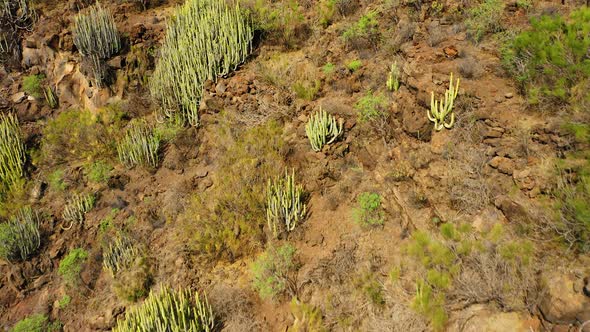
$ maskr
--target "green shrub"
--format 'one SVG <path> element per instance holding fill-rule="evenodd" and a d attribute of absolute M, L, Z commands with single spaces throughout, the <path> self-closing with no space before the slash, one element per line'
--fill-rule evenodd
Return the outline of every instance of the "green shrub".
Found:
<path fill-rule="evenodd" d="M 324 325 L 321 312 L 319 309 L 300 301 L 294 297 L 290 304 L 291 312 L 294 318 L 293 324 L 289 330 L 296 332 L 328 332 Z"/>
<path fill-rule="evenodd" d="M 118 142 L 117 147 L 118 156 L 122 164 L 128 168 L 131 168 L 138 165 L 146 167 L 156 168 L 158 166 L 159 158 L 159 151 L 161 139 L 155 132 L 152 126 L 145 121 L 134 121 L 129 126 L 123 139 Z"/>
<path fill-rule="evenodd" d="M 58 301 L 58 308 L 63 310 L 64 309 L 71 303 L 71 298 L 70 296 L 66 294 Z"/>
<path fill-rule="evenodd" d="M 204 81 L 209 80 L 216 80 L 218 76 L 227 75 L 246 59 L 250 53 L 252 46 L 253 30 L 249 21 L 237 3 L 234 7 L 229 5 L 223 0 L 188 0 L 184 5 L 178 8 L 168 26 L 158 62 L 150 83 L 150 91 L 152 96 L 161 103 L 162 107 L 170 117 L 179 117 L 185 122 L 194 126 L 198 125 L 198 112 Z M 179 109 L 180 113 L 174 111 Z"/>
<path fill-rule="evenodd" d="M 84 164 L 84 171 L 89 180 L 95 183 L 105 183 L 109 179 L 110 173 L 113 168 L 111 165 L 106 162 L 102 161 L 96 161 L 89 164 Z"/>
<path fill-rule="evenodd" d="M 23 80 L 23 91 L 29 95 L 37 99 L 42 98 L 43 94 L 42 82 L 45 77 L 41 74 L 37 75 L 33 75 L 25 76 Z"/>
<path fill-rule="evenodd" d="M 358 196 L 358 208 L 353 209 L 353 219 L 362 226 L 369 226 L 382 225 L 384 221 L 384 217 L 383 212 L 381 205 L 381 196 L 376 193 L 364 192 Z"/>
<path fill-rule="evenodd" d="M 375 11 L 369 11 L 364 15 L 355 23 L 349 27 L 343 32 L 342 36 L 347 45 L 356 48 L 363 48 L 369 46 L 376 47 L 379 37 L 377 15 L 379 14 Z"/>
<path fill-rule="evenodd" d="M 305 127 L 306 133 L 309 140 L 314 151 L 321 151 L 322 147 L 327 144 L 330 144 L 340 137 L 343 132 L 343 120 L 336 121 L 336 118 L 326 112 L 320 107 L 320 110 L 316 113 L 312 114 Z"/>
<path fill-rule="evenodd" d="M 307 207 L 304 201 L 304 197 L 303 186 L 295 184 L 295 175 L 294 170 L 291 176 L 285 171 L 284 177 L 280 177 L 273 180 L 269 179 L 267 190 L 267 206 L 266 210 L 268 227 L 272 232 L 275 237 L 279 236 L 282 232 L 291 232 L 299 223 L 303 221 L 307 213 Z"/>
<path fill-rule="evenodd" d="M 113 16 L 99 4 L 93 6 L 88 9 L 88 14 L 79 14 L 74 19 L 74 26 L 72 30 L 73 38 L 74 43 L 79 51 L 84 56 L 97 56 L 101 59 L 107 59 L 118 52 L 121 46 L 119 34 Z"/>
<path fill-rule="evenodd" d="M 253 287 L 259 294 L 262 299 L 271 298 L 275 298 L 282 294 L 287 290 L 293 295 L 296 286 L 294 283 L 293 275 L 296 271 L 298 267 L 294 259 L 295 258 L 296 248 L 289 243 L 277 248 L 272 247 L 268 249 L 258 257 L 251 267 L 253 279 Z"/>
<path fill-rule="evenodd" d="M 68 229 L 75 223 L 82 224 L 85 218 L 85 214 L 91 210 L 94 206 L 95 198 L 93 194 L 88 194 L 84 195 L 78 194 L 73 195 L 65 206 L 62 215 L 63 220 L 71 225 L 65 228 Z"/>
<path fill-rule="evenodd" d="M 50 174 L 47 179 L 50 188 L 51 188 L 57 191 L 62 191 L 66 189 L 66 185 L 64 181 L 64 179 L 65 173 L 63 169 L 57 169 Z"/>
<path fill-rule="evenodd" d="M 58 272 L 68 286 L 73 287 L 77 286 L 80 281 L 80 274 L 82 270 L 83 266 L 87 259 L 89 255 L 87 251 L 81 248 L 76 248 L 71 250 L 69 254 L 62 259 L 59 265 Z"/>
<path fill-rule="evenodd" d="M 25 260 L 40 247 L 40 242 L 39 222 L 37 216 L 30 207 L 26 207 L 18 211 L 16 215 L 11 217 L 8 222 L 0 223 L 0 258 L 8 261 L 21 260 Z"/>
<path fill-rule="evenodd" d="M 333 63 L 329 62 L 330 63 L 326 63 L 322 68 L 323 73 L 326 75 L 330 75 L 334 73 L 336 68 L 336 67 Z"/>
<path fill-rule="evenodd" d="M 503 2 L 500 0 L 483 0 L 483 2 L 468 10 L 468 17 L 465 23 L 468 34 L 477 42 L 481 41 L 486 34 L 500 32 L 502 29 L 502 17 L 504 6 Z"/>
<path fill-rule="evenodd" d="M 292 87 L 293 90 L 299 99 L 300 98 L 306 100 L 311 101 L 315 100 L 321 88 L 321 81 L 316 79 L 317 80 L 300 80 L 294 83 Z"/>
<path fill-rule="evenodd" d="M 43 130 L 42 149 L 42 153 L 43 163 L 50 165 L 57 165 L 77 160 L 95 160 L 111 156 L 114 150 L 112 137 L 118 128 L 108 128 L 102 123 L 101 118 L 94 115 L 89 110 L 68 110 L 60 113 L 56 118 L 49 121 Z"/>
<path fill-rule="evenodd" d="M 144 257 L 138 256 L 123 269 L 118 271 L 113 280 L 113 288 L 116 295 L 122 299 L 131 302 L 135 302 L 147 295 L 152 281 L 150 270 L 147 260 Z"/>
<path fill-rule="evenodd" d="M 2 196 L 21 180 L 24 174 L 23 168 L 25 161 L 25 149 L 21 131 L 19 126 L 17 117 L 12 114 L 0 114 L 0 196 Z"/>
<path fill-rule="evenodd" d="M 587 58 L 587 51 L 590 47 L 590 8 L 582 8 L 572 12 L 568 21 L 558 16 L 544 16 L 532 20 L 530 30 L 522 32 L 507 42 L 503 50 L 503 61 L 508 70 L 516 79 L 526 94 L 530 104 L 550 105 L 556 103 L 568 103 L 585 112 L 590 104 L 590 96 L 589 92 L 590 82 L 590 62 Z"/>
<path fill-rule="evenodd" d="M 560 220 L 557 224 L 557 231 L 569 246 L 585 253 L 590 252 L 590 205 L 587 203 L 590 202 L 590 161 L 576 168 L 576 176 L 567 176 L 564 170 L 560 169 L 560 174 L 558 184 L 554 194 L 557 199 L 556 206 Z"/>
<path fill-rule="evenodd" d="M 47 330 L 49 320 L 48 317 L 42 314 L 35 314 L 24 319 L 15 324 L 10 331 L 13 332 L 46 332 Z"/>
<path fill-rule="evenodd" d="M 396 62 L 391 65 L 391 66 L 386 85 L 389 91 L 398 91 L 398 90 L 400 86 L 400 77 L 401 73 L 399 68 L 397 64 L 397 62 Z"/>
<path fill-rule="evenodd" d="M 345 66 L 352 72 L 354 72 L 356 71 L 362 67 L 362 63 L 361 60 L 357 60 L 359 59 L 351 61 Z"/>
<path fill-rule="evenodd" d="M 386 99 L 381 95 L 374 95 L 370 90 L 366 95 L 360 98 L 355 104 L 355 108 L 358 114 L 359 122 L 366 122 L 376 120 L 384 116 L 384 109 L 386 105 Z"/>
<path fill-rule="evenodd" d="M 232 260 L 243 255 L 247 255 L 259 248 L 264 237 L 264 226 L 267 222 L 266 208 L 268 179 L 275 178 L 281 175 L 284 156 L 286 152 L 286 145 L 282 137 L 282 126 L 275 122 L 270 122 L 247 130 L 235 132 L 235 137 L 226 125 L 217 130 L 219 147 L 225 152 L 218 157 L 219 169 L 213 179 L 215 185 L 208 190 L 206 195 L 200 194 L 195 195 L 183 218 L 186 222 L 187 229 L 183 229 L 182 234 L 193 234 L 194 248 L 207 258 L 214 259 L 222 257 Z"/>
<path fill-rule="evenodd" d="M 306 29 L 304 12 L 302 7 L 297 0 L 276 1 L 272 0 L 246 0 L 245 3 L 253 19 L 253 26 L 255 30 L 263 32 L 266 39 L 282 43 L 287 48 L 295 48 L 301 39 L 305 38 L 304 34 Z"/>
<path fill-rule="evenodd" d="M 185 331 L 204 332 L 212 332 L 216 326 L 214 314 L 206 298 L 201 298 L 198 292 L 194 293 L 188 290 L 181 290 L 177 291 L 165 288 L 156 294 L 152 292 L 142 304 L 130 309 L 126 314 L 124 320 L 119 320 L 112 331 L 115 332 L 139 332 L 160 331 L 181 332 Z"/>
<path fill-rule="evenodd" d="M 383 287 L 379 281 L 372 272 L 368 271 L 361 274 L 355 281 L 355 285 L 360 292 L 364 296 L 374 305 L 381 306 L 385 304 L 385 300 L 383 292 Z"/>

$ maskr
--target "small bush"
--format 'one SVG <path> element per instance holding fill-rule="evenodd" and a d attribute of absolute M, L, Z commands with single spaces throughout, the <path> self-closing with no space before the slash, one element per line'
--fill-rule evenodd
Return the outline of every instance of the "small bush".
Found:
<path fill-rule="evenodd" d="M 336 67 L 333 63 L 329 62 L 330 63 L 326 63 L 322 68 L 323 73 L 326 75 L 330 75 L 334 73 L 336 68 Z"/>
<path fill-rule="evenodd" d="M 267 40 L 273 41 L 281 43 L 284 47 L 289 49 L 297 47 L 308 35 L 303 9 L 296 0 L 277 1 L 271 0 L 247 0 L 245 2 L 250 11 L 250 13 L 253 18 L 253 25 L 255 30 L 263 32 Z"/>
<path fill-rule="evenodd" d="M 253 287 L 259 294 L 262 299 L 271 298 L 275 298 L 281 295 L 287 290 L 291 296 L 295 295 L 296 286 L 294 278 L 294 274 L 298 267 L 294 259 L 295 258 L 296 248 L 289 243 L 277 248 L 272 247 L 268 249 L 258 257 L 251 267 L 251 271 L 253 276 Z"/>
<path fill-rule="evenodd" d="M 309 80 L 301 80 L 294 83 L 292 87 L 293 90 L 299 99 L 300 98 L 306 100 L 311 101 L 315 100 L 321 88 L 321 81 L 319 80 L 307 81 Z"/>
<path fill-rule="evenodd" d="M 301 302 L 296 298 L 293 298 L 290 305 L 292 315 L 294 316 L 294 322 L 290 330 L 297 332 L 328 332 L 324 325 L 321 311 L 317 308 L 305 303 Z"/>
<path fill-rule="evenodd" d="M 71 303 L 71 297 L 68 295 L 64 295 L 58 302 L 58 308 L 63 310 L 64 309 Z"/>
<path fill-rule="evenodd" d="M 160 56 L 149 85 L 151 95 L 160 102 L 163 109 L 172 117 L 180 118 L 184 122 L 194 126 L 198 125 L 198 112 L 204 81 L 209 80 L 216 80 L 218 76 L 227 75 L 246 59 L 252 49 L 253 29 L 249 20 L 238 5 L 229 5 L 223 0 L 190 0 L 176 10 L 174 18 L 168 25 L 165 38 L 160 52 Z"/>
<path fill-rule="evenodd" d="M 362 48 L 371 47 L 375 48 L 378 42 L 379 36 L 377 16 L 377 11 L 369 11 L 364 15 L 355 23 L 343 32 L 342 37 L 348 46 L 359 49 Z"/>
<path fill-rule="evenodd" d="M 587 51 L 590 47 L 590 39 L 587 33 L 590 29 L 590 8 L 581 8 L 571 13 L 569 20 L 556 16 L 544 16 L 532 20 L 530 30 L 521 33 L 507 41 L 503 51 L 503 61 L 507 69 L 516 79 L 526 94 L 530 104 L 548 105 L 568 103 L 576 109 L 587 111 L 585 106 L 590 105 L 589 83 L 590 63 L 587 58 Z"/>
<path fill-rule="evenodd" d="M 13 332 L 46 332 L 48 327 L 49 320 L 48 317 L 42 314 L 35 314 L 24 319 L 15 324 L 10 331 Z"/>
<path fill-rule="evenodd" d="M 113 167 L 109 164 L 103 161 L 96 161 L 89 164 L 84 165 L 84 171 L 89 180 L 95 183 L 105 183 L 109 178 L 111 170 L 112 172 Z"/>
<path fill-rule="evenodd" d="M 370 90 L 366 95 L 360 98 L 355 105 L 358 116 L 360 122 L 366 122 L 376 120 L 384 116 L 384 107 L 386 106 L 386 102 L 385 98 L 381 95 L 374 95 Z"/>
<path fill-rule="evenodd" d="M 384 217 L 383 212 L 381 205 L 381 196 L 376 193 L 364 192 L 358 196 L 358 208 L 353 209 L 353 218 L 356 222 L 362 226 L 369 226 L 382 225 L 384 221 Z"/>
<path fill-rule="evenodd" d="M 155 168 L 158 166 L 159 160 L 160 137 L 155 132 L 153 128 L 145 121 L 137 121 L 130 124 L 123 139 L 118 142 L 117 147 L 118 156 L 122 164 L 128 168 L 140 165 L 141 166 Z"/>
<path fill-rule="evenodd" d="M 59 265 L 58 271 L 59 275 L 63 277 L 64 282 L 70 287 L 74 287 L 78 285 L 80 281 L 80 274 L 82 270 L 83 266 L 87 259 L 89 255 L 87 251 L 81 248 L 76 248 L 71 250 L 69 254 L 62 259 Z"/>
<path fill-rule="evenodd" d="M 468 33 L 474 41 L 479 42 L 486 34 L 500 32 L 502 29 L 502 17 L 504 6 L 503 2 L 499 0 L 484 0 L 482 3 L 468 10 L 468 17 L 465 23 Z"/>
<path fill-rule="evenodd" d="M 21 131 L 19 126 L 17 117 L 12 114 L 0 114 L 0 197 L 2 196 L 18 183 L 24 174 L 25 152 L 24 144 Z"/>
<path fill-rule="evenodd" d="M 97 56 L 101 59 L 107 59 L 118 52 L 121 46 L 118 31 L 112 15 L 98 3 L 96 6 L 89 7 L 89 14 L 80 14 L 75 17 L 75 23 L 72 30 L 74 43 L 83 56 Z"/>
<path fill-rule="evenodd" d="M 8 261 L 21 260 L 25 260 L 40 247 L 40 240 L 39 223 L 37 215 L 33 213 L 31 207 L 27 207 L 20 210 L 16 215 L 12 217 L 5 223 L 0 223 L 0 258 Z"/>
<path fill-rule="evenodd" d="M 372 272 L 368 271 L 361 274 L 355 281 L 355 285 L 362 295 L 368 299 L 370 303 L 377 306 L 381 306 L 385 304 L 385 300 L 383 292 L 383 287 L 379 281 Z"/>
<path fill-rule="evenodd" d="M 41 98 L 43 96 L 43 92 L 42 83 L 45 76 L 40 74 L 38 75 L 32 75 L 26 76 L 23 80 L 23 91 L 29 95 L 37 99 Z"/>
<path fill-rule="evenodd" d="M 122 299 L 131 302 L 135 302 L 147 295 L 152 281 L 150 270 L 147 260 L 143 257 L 136 257 L 134 261 L 129 264 L 125 269 L 121 270 L 115 275 L 113 283 L 113 288 L 116 295 Z"/>
<path fill-rule="evenodd" d="M 130 309 L 126 314 L 124 320 L 119 320 L 112 331 L 117 332 L 160 331 L 180 332 L 185 331 L 210 332 L 214 330 L 215 325 L 215 317 L 209 304 L 206 298 L 201 298 L 199 293 L 194 293 L 188 290 L 181 290 L 177 291 L 165 288 L 158 293 L 151 293 L 148 297 L 142 304 Z"/>
<path fill-rule="evenodd" d="M 63 169 L 58 169 L 54 171 L 47 177 L 47 180 L 50 188 L 57 191 L 62 191 L 66 189 L 66 185 L 64 181 L 64 179 L 65 173 Z"/>
<path fill-rule="evenodd" d="M 349 62 L 346 66 L 351 72 L 355 72 L 356 71 L 362 67 L 362 61 L 357 59 L 358 60 L 353 60 Z"/>
<path fill-rule="evenodd" d="M 66 228 L 70 228 L 73 223 L 82 224 L 85 218 L 85 214 L 91 210 L 94 207 L 95 199 L 94 195 L 90 194 L 85 195 L 75 194 L 71 198 L 65 206 L 62 215 L 64 221 L 71 224 Z"/>

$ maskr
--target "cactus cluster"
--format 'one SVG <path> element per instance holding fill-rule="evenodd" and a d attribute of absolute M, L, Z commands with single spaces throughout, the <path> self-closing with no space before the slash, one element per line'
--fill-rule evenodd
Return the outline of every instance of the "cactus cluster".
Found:
<path fill-rule="evenodd" d="M 117 150 L 119 159 L 124 166 L 131 168 L 138 165 L 155 168 L 158 164 L 159 160 L 158 154 L 161 140 L 160 136 L 154 132 L 154 128 L 145 121 L 136 121 L 131 123 L 125 135 L 122 140 L 117 143 Z"/>
<path fill-rule="evenodd" d="M 450 77 L 449 88 L 445 92 L 444 98 L 439 101 L 435 100 L 434 91 L 431 95 L 431 110 L 427 112 L 428 119 L 434 123 L 435 130 L 439 131 L 445 128 L 449 129 L 453 127 L 455 120 L 455 115 L 453 111 L 454 102 L 458 94 L 460 79 L 457 79 L 456 86 L 453 85 L 453 75 L 451 72 Z"/>
<path fill-rule="evenodd" d="M 343 120 L 340 118 L 338 122 L 335 117 L 329 114 L 321 108 L 319 111 L 311 116 L 306 125 L 305 129 L 311 145 L 314 151 L 320 151 L 325 144 L 330 144 L 340 137 L 343 132 Z"/>
<path fill-rule="evenodd" d="M 163 45 L 160 51 L 160 58 L 149 85 L 151 95 L 160 102 L 164 115 L 168 117 L 175 117 L 193 126 L 198 126 L 198 112 L 204 81 L 209 80 L 216 80 L 217 76 L 227 75 L 246 59 L 252 50 L 253 29 L 251 23 L 236 1 L 236 5 L 230 5 L 224 0 L 187 0 L 185 4 L 176 10 L 175 14 L 168 25 Z"/>
<path fill-rule="evenodd" d="M 85 214 L 91 210 L 94 207 L 95 199 L 94 195 L 90 194 L 83 195 L 75 194 L 65 206 L 62 215 L 63 220 L 70 223 L 70 226 L 63 229 L 69 229 L 75 223 L 81 224 L 85 218 Z"/>
<path fill-rule="evenodd" d="M 128 268 L 134 261 L 139 254 L 139 251 L 128 237 L 121 236 L 115 239 L 108 247 L 103 255 L 103 268 L 111 273 L 114 277 L 118 271 Z"/>
<path fill-rule="evenodd" d="M 30 207 L 26 207 L 20 210 L 5 223 L 0 224 L 0 258 L 8 261 L 25 260 L 34 252 L 39 248 L 40 244 L 39 222 L 37 214 L 33 212 Z"/>
<path fill-rule="evenodd" d="M 23 168 L 25 160 L 25 150 L 21 132 L 17 117 L 13 114 L 0 114 L 0 192 L 7 190 L 13 186 L 18 180 L 22 178 L 24 172 Z"/>
<path fill-rule="evenodd" d="M 115 332 L 209 332 L 214 330 L 215 326 L 215 317 L 206 297 L 201 298 L 197 292 L 194 293 L 189 290 L 180 290 L 176 291 L 168 288 L 165 288 L 158 293 L 151 292 L 147 299 L 140 305 L 129 310 L 126 314 L 124 320 L 119 320 L 112 331 Z"/>
<path fill-rule="evenodd" d="M 0 0 L 0 22 L 7 24 L 11 24 L 14 28 L 21 29 L 29 30 L 31 26 L 31 23 L 35 21 L 37 17 L 37 15 L 35 11 L 29 3 L 29 0 Z"/>
<path fill-rule="evenodd" d="M 393 91 L 398 91 L 400 86 L 400 70 L 397 64 L 397 62 L 396 62 L 391 65 L 390 71 L 388 75 L 388 79 L 386 83 L 388 90 Z"/>
<path fill-rule="evenodd" d="M 44 93 L 45 99 L 49 107 L 53 109 L 56 109 L 58 105 L 58 101 L 57 96 L 53 89 L 51 87 L 47 87 L 44 89 Z"/>
<path fill-rule="evenodd" d="M 118 52 L 121 46 L 119 34 L 112 15 L 98 3 L 97 5 L 90 7 L 87 14 L 79 14 L 74 18 L 73 37 L 74 43 L 79 51 L 84 56 L 97 56 L 101 59 L 107 59 Z"/>
<path fill-rule="evenodd" d="M 307 208 L 303 196 L 303 186 L 295 184 L 295 177 L 294 170 L 290 176 L 286 171 L 284 177 L 280 177 L 273 181 L 269 179 L 267 190 L 267 222 L 270 229 L 275 237 L 284 231 L 290 232 L 296 227 L 299 222 L 303 221 L 307 213 Z"/>

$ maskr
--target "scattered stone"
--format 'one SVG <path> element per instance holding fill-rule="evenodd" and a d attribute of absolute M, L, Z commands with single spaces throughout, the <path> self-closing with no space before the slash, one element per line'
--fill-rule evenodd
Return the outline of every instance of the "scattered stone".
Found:
<path fill-rule="evenodd" d="M 25 47 L 35 49 L 37 48 L 36 41 L 33 39 L 30 38 L 25 41 Z"/>
<path fill-rule="evenodd" d="M 513 93 L 506 93 L 505 96 L 506 99 L 512 99 L 513 97 Z"/>
<path fill-rule="evenodd" d="M 539 305 L 539 308 L 547 320 L 553 323 L 560 324 L 574 324 L 578 320 L 577 317 L 583 315 L 586 311 L 590 311 L 590 299 L 582 294 L 575 292 L 574 286 L 576 279 L 574 276 L 557 271 L 551 271 L 545 278 L 546 291 Z"/>
<path fill-rule="evenodd" d="M 209 188 L 213 185 L 213 181 L 209 178 L 205 178 L 204 180 L 200 181 L 198 185 L 198 189 L 201 191 L 203 191 Z"/>
<path fill-rule="evenodd" d="M 431 138 L 433 125 L 431 121 L 429 120 L 425 114 L 427 111 L 419 107 L 408 107 L 402 110 L 402 126 L 404 130 L 407 134 L 411 135 L 423 141 L 429 141 Z"/>
<path fill-rule="evenodd" d="M 37 201 L 41 199 L 44 193 L 46 186 L 46 184 L 42 181 L 36 181 L 31 191 L 30 197 L 32 202 Z"/>
<path fill-rule="evenodd" d="M 19 103 L 25 100 L 26 98 L 26 94 L 23 92 L 19 92 L 11 96 L 11 99 L 13 103 Z"/>
<path fill-rule="evenodd" d="M 124 57 L 119 55 L 120 56 L 117 56 L 108 61 L 107 64 L 112 68 L 118 70 L 123 68 L 125 64 L 125 60 Z"/>
<path fill-rule="evenodd" d="M 446 47 L 443 50 L 444 53 L 447 58 L 455 59 L 458 55 L 458 53 L 459 53 L 457 49 L 453 44 L 452 46 Z"/>
<path fill-rule="evenodd" d="M 497 169 L 499 171 L 504 174 L 511 175 L 513 174 L 515 166 L 513 161 L 511 159 L 503 157 L 497 156 L 493 158 L 492 159 L 488 164 L 493 168 Z"/>
<path fill-rule="evenodd" d="M 216 87 L 215 90 L 216 94 L 218 95 L 222 95 L 226 90 L 227 89 L 225 83 L 223 82 L 219 82 Z"/>
<path fill-rule="evenodd" d="M 509 222 L 519 224 L 528 224 L 533 222 L 533 218 L 525 207 L 519 203 L 514 201 L 510 197 L 503 195 L 497 198 L 494 203 L 496 207 L 500 209 Z"/>
<path fill-rule="evenodd" d="M 486 130 L 483 135 L 486 138 L 499 138 L 503 136 L 503 132 L 504 132 L 502 128 L 490 128 Z"/>

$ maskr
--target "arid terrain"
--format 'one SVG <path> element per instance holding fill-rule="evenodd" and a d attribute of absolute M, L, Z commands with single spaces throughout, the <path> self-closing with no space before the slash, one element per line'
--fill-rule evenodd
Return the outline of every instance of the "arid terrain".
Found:
<path fill-rule="evenodd" d="M 428 331 L 590 331 L 590 8 L 581 0 L 175 0 L 0 0 L 0 326 L 5 331 Z M 195 323 L 191 327 L 173 322 L 178 316 Z"/>

